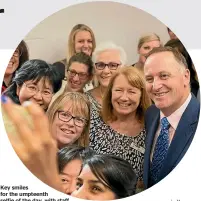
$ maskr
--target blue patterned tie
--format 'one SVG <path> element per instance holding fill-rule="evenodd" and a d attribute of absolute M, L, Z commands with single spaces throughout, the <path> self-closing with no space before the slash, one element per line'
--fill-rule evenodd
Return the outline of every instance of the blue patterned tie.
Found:
<path fill-rule="evenodd" d="M 161 167 L 162 169 L 163 162 L 166 157 L 168 151 L 169 145 L 169 129 L 170 125 L 166 117 L 163 117 L 161 120 L 161 130 L 156 143 L 152 160 L 151 171 L 151 179 L 153 184 L 157 183 L 158 177 L 160 173 Z"/>

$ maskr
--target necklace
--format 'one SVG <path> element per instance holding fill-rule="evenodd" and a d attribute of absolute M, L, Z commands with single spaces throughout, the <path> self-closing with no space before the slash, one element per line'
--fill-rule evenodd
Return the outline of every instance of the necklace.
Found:
<path fill-rule="evenodd" d="M 102 100 L 104 95 L 102 92 L 101 87 L 101 86 L 100 87 L 100 94 Z"/>

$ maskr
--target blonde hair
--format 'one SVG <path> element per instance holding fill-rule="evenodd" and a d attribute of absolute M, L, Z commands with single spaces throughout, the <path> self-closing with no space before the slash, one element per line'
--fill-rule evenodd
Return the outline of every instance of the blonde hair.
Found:
<path fill-rule="evenodd" d="M 90 32 L 92 39 L 92 52 L 93 52 L 96 46 L 96 43 L 94 34 L 91 28 L 84 24 L 78 24 L 74 26 L 71 31 L 68 39 L 67 56 L 67 60 L 71 58 L 76 52 L 75 51 L 75 38 L 76 34 L 80 31 L 86 31 Z"/>
<path fill-rule="evenodd" d="M 64 104 L 69 103 L 71 103 L 71 106 L 74 114 L 77 115 L 82 116 L 87 120 L 87 124 L 83 132 L 76 142 L 75 143 L 75 144 L 86 147 L 89 145 L 89 135 L 90 115 L 90 104 L 87 97 L 85 95 L 78 92 L 69 92 L 67 93 L 63 93 L 54 100 L 54 101 L 49 108 L 47 112 L 47 115 L 49 120 L 50 126 L 52 126 L 56 113 L 63 108 Z"/>
<path fill-rule="evenodd" d="M 138 88 L 141 92 L 141 98 L 140 103 L 138 107 L 136 112 L 136 116 L 140 123 L 144 124 L 144 117 L 146 109 L 151 105 L 151 100 L 148 95 L 146 91 L 145 84 L 145 80 L 142 74 L 139 70 L 135 68 L 130 66 L 131 67 L 126 67 L 119 69 L 110 80 L 110 82 L 106 92 L 103 99 L 103 104 L 101 114 L 105 122 L 117 120 L 113 112 L 113 107 L 111 102 L 112 94 L 112 90 L 115 79 L 120 75 L 124 75 L 128 81 L 129 84 L 134 87 Z"/>
<path fill-rule="evenodd" d="M 159 41 L 162 47 L 162 43 L 159 36 L 157 34 L 153 33 L 149 35 L 145 35 L 141 37 L 140 38 L 138 42 L 138 50 L 141 48 L 144 43 L 152 41 Z"/>

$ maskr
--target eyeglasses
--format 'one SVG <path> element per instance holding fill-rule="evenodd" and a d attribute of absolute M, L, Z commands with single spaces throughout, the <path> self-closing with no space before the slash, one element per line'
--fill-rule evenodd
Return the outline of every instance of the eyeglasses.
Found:
<path fill-rule="evenodd" d="M 72 118 L 74 120 L 74 124 L 78 127 L 83 127 L 87 124 L 87 120 L 84 118 L 76 116 L 72 116 L 69 112 L 62 111 L 58 111 L 58 117 L 61 121 L 65 122 L 69 122 Z"/>
<path fill-rule="evenodd" d="M 45 89 L 41 91 L 37 88 L 39 87 L 37 87 L 33 84 L 29 84 L 23 83 L 26 87 L 27 90 L 34 95 L 40 91 L 42 96 L 48 98 L 52 97 L 53 93 L 51 90 L 47 89 Z"/>
<path fill-rule="evenodd" d="M 69 76 L 74 77 L 77 75 L 78 75 L 79 79 L 84 80 L 88 77 L 88 74 L 86 73 L 79 73 L 74 70 L 70 70 L 70 68 L 67 72 L 69 73 Z"/>
<path fill-rule="evenodd" d="M 110 70 L 115 70 L 122 64 L 111 62 L 107 64 L 103 62 L 99 62 L 95 63 L 95 65 L 96 69 L 101 70 L 103 70 L 107 65 Z"/>
<path fill-rule="evenodd" d="M 14 57 L 20 57 L 22 54 L 22 52 L 18 49 L 16 49 L 13 54 Z"/>

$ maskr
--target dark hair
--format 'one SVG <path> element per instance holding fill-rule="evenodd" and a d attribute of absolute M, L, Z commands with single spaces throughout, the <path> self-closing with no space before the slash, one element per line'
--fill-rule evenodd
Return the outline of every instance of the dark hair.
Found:
<path fill-rule="evenodd" d="M 81 53 L 77 53 L 71 57 L 69 61 L 67 67 L 67 71 L 73 62 L 77 62 L 83 64 L 84 64 L 88 67 L 88 71 L 89 75 L 92 75 L 93 71 L 93 63 L 90 56 L 84 53 L 85 52 L 79 52 Z"/>
<path fill-rule="evenodd" d="M 92 156 L 95 152 L 88 148 L 87 148 L 73 144 L 74 145 L 69 145 L 66 147 L 65 147 L 58 151 L 57 155 L 58 167 L 60 173 L 68 163 L 73 160 L 78 159 L 82 161 L 88 157 Z"/>
<path fill-rule="evenodd" d="M 16 71 L 19 70 L 23 63 L 29 60 L 29 54 L 27 46 L 24 40 L 23 39 L 17 47 L 16 50 L 18 49 L 20 53 L 19 59 L 19 63 L 18 66 L 15 71 L 12 75 L 12 79 L 14 76 Z"/>
<path fill-rule="evenodd" d="M 16 72 L 11 84 L 6 90 L 4 93 L 6 95 L 12 99 L 15 103 L 20 104 L 19 98 L 16 93 L 17 87 L 18 86 L 22 86 L 25 81 L 32 80 L 40 81 L 43 78 L 45 78 L 49 80 L 53 87 L 53 92 L 55 93 L 61 88 L 62 80 L 58 79 L 61 77 L 59 75 L 53 66 L 49 64 L 42 60 L 37 59 L 33 59 L 33 60 L 26 61 Z"/>
<path fill-rule="evenodd" d="M 84 161 L 83 166 L 88 165 L 93 174 L 106 186 L 116 195 L 116 199 L 124 198 L 130 196 L 134 195 L 136 190 L 137 178 L 136 174 L 132 167 L 130 163 L 123 159 L 119 157 L 111 155 L 102 154 L 100 155 L 93 155 L 92 157 L 88 158 Z"/>
<path fill-rule="evenodd" d="M 168 27 L 167 26 L 167 31 L 170 32 L 172 30 Z"/>
<path fill-rule="evenodd" d="M 165 47 L 171 47 L 176 49 L 185 57 L 187 64 L 187 66 L 190 72 L 191 84 L 192 86 L 193 84 L 193 88 L 191 85 L 191 90 L 195 95 L 196 97 L 199 86 L 199 83 L 197 79 L 197 75 L 196 71 L 193 66 L 194 66 L 194 65 L 190 56 L 183 44 L 179 39 L 171 39 L 173 40 L 169 40 L 165 45 Z"/>
<path fill-rule="evenodd" d="M 29 54 L 27 46 L 24 40 L 22 40 L 18 46 L 17 49 L 20 51 L 19 64 L 18 70 L 20 68 L 22 64 L 28 60 L 29 60 Z"/>

